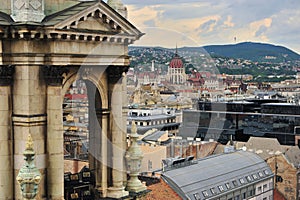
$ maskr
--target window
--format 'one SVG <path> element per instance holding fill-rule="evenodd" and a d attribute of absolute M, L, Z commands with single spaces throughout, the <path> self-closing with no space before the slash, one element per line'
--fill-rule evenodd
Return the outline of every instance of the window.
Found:
<path fill-rule="evenodd" d="M 262 190 L 262 187 L 260 185 L 257 189 L 257 190 L 260 194 Z"/>
<path fill-rule="evenodd" d="M 254 174 L 251 176 L 255 179 L 259 179 L 258 178 L 256 174 Z"/>
<path fill-rule="evenodd" d="M 201 200 L 201 198 L 199 194 L 200 193 L 197 193 L 193 194 L 193 195 L 196 200 Z"/>
<path fill-rule="evenodd" d="M 227 189 L 230 189 L 230 185 L 227 181 L 227 183 L 225 183 L 225 185 Z"/>
<path fill-rule="evenodd" d="M 246 178 L 249 182 L 253 180 L 252 179 L 251 176 L 247 175 L 249 176 L 246 176 Z"/>
<path fill-rule="evenodd" d="M 220 191 L 221 192 L 225 191 L 224 190 L 223 186 L 221 185 L 219 186 L 218 187 Z"/>
<path fill-rule="evenodd" d="M 264 170 L 264 173 L 267 175 L 269 175 L 269 171 L 268 170 Z"/>
<path fill-rule="evenodd" d="M 237 186 L 238 185 L 236 180 L 233 180 L 232 182 L 234 186 Z"/>
<path fill-rule="evenodd" d="M 244 184 L 245 182 L 246 181 L 242 178 L 239 179 L 239 180 L 241 184 Z"/>
<path fill-rule="evenodd" d="M 263 187 L 263 191 L 266 191 L 268 187 L 267 184 L 264 184 Z"/>
<path fill-rule="evenodd" d="M 242 199 L 246 199 L 246 192 L 242 194 Z"/>
<path fill-rule="evenodd" d="M 267 200 L 267 197 L 264 197 L 263 200 Z"/>
<path fill-rule="evenodd" d="M 205 190 L 203 191 L 202 192 L 202 193 L 204 197 L 208 197 L 209 195 L 207 191 Z"/>
<path fill-rule="evenodd" d="M 258 172 L 258 174 L 261 178 L 262 177 L 264 176 L 262 172 Z"/>
<path fill-rule="evenodd" d="M 234 200 L 240 200 L 240 195 L 236 195 L 234 198 Z"/>
<path fill-rule="evenodd" d="M 253 190 L 252 189 L 248 191 L 248 195 L 249 197 L 253 196 Z"/>
<path fill-rule="evenodd" d="M 215 188 L 211 188 L 210 190 L 212 194 L 216 194 Z"/>

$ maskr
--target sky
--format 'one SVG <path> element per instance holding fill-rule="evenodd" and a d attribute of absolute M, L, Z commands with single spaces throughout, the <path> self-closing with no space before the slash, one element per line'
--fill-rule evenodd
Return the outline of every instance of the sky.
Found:
<path fill-rule="evenodd" d="M 267 43 L 284 46 L 300 54 L 300 0 L 171 0 L 144 0 L 122 0 L 128 11 L 128 17 L 129 21 L 145 34 L 140 40 L 134 43 L 135 46 L 141 45 L 144 46 L 159 46 L 173 48 L 177 45 L 178 47 L 189 46 L 200 46 L 218 44 L 230 44 L 244 42 L 258 42 Z"/>

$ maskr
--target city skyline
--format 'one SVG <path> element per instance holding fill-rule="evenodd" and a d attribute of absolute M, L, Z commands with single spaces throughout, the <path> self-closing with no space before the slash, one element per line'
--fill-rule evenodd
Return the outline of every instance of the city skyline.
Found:
<path fill-rule="evenodd" d="M 296 43 L 300 38 L 299 29 L 300 31 L 300 25 L 297 20 L 300 16 L 300 4 L 295 0 L 279 1 L 275 0 L 267 1 L 254 0 L 252 1 L 240 0 L 233 1 L 227 0 L 213 1 L 204 0 L 198 1 L 192 0 L 170 1 L 167 0 L 162 2 L 156 1 L 152 1 L 122 0 L 128 10 L 128 19 L 143 32 L 147 34 L 133 45 L 142 46 L 161 46 L 171 48 L 178 44 L 178 47 L 187 46 L 201 46 L 219 44 L 229 44 L 249 41 L 267 43 L 284 46 L 300 54 L 300 46 Z"/>

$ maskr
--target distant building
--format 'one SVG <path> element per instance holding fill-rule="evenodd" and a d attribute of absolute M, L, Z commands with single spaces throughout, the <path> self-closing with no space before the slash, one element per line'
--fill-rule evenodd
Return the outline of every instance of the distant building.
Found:
<path fill-rule="evenodd" d="M 170 83 L 175 84 L 185 84 L 186 82 L 187 77 L 185 71 L 185 69 L 183 61 L 178 54 L 177 48 L 176 47 L 176 52 L 174 57 L 173 58 L 170 62 L 167 75 L 167 79 Z"/>
<path fill-rule="evenodd" d="M 273 199 L 273 193 L 274 185 L 273 181 L 274 175 L 265 161 L 257 155 L 253 153 L 242 151 L 236 151 L 236 152 L 207 157 L 203 159 L 188 161 L 185 159 L 178 160 L 171 163 L 168 169 L 163 172 L 161 176 L 170 187 L 183 199 L 203 200 L 206 199 L 231 200 L 245 199 L 254 200 Z"/>
<path fill-rule="evenodd" d="M 168 131 L 170 135 L 176 135 L 178 132 L 179 127 L 180 123 L 176 121 L 176 119 L 175 110 L 165 109 L 130 109 L 128 113 L 127 124 L 127 132 L 129 133 L 131 129 L 132 120 L 133 122 L 134 120 L 137 126 L 137 133 L 142 135 L 148 131 L 154 129 L 156 129 L 162 131 Z"/>
<path fill-rule="evenodd" d="M 299 145 L 300 137 L 300 132 L 298 131 L 300 124 L 299 106 L 291 104 L 283 103 L 281 98 L 260 99 L 257 98 L 246 101 L 240 102 L 209 102 L 199 101 L 198 110 L 183 110 L 183 122 L 178 135 L 184 138 L 191 137 L 201 138 L 201 140 L 207 140 L 212 139 L 226 145 L 232 135 L 234 140 L 247 142 L 250 136 L 256 136 L 273 138 L 277 138 L 280 144 L 289 145 Z"/>

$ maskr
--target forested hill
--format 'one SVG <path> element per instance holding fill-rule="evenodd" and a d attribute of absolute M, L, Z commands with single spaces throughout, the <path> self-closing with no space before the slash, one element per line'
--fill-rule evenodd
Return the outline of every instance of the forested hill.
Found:
<path fill-rule="evenodd" d="M 202 47 L 212 56 L 217 56 L 233 58 L 237 58 L 254 61 L 259 62 L 280 62 L 293 61 L 300 60 L 300 55 L 293 51 L 285 47 L 281 46 L 276 46 L 271 44 L 257 43 L 249 42 L 240 43 L 229 45 L 212 45 Z"/>

